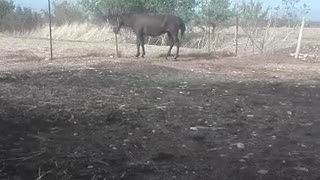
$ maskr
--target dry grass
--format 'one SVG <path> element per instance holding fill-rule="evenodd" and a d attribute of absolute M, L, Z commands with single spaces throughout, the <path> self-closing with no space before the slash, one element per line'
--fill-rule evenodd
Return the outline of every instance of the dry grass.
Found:
<path fill-rule="evenodd" d="M 62 40 L 86 42 L 95 42 L 109 44 L 112 50 L 107 53 L 100 48 L 91 48 L 88 54 L 97 57 L 108 55 L 113 56 L 114 52 L 113 48 L 115 41 L 114 34 L 110 25 L 106 24 L 102 26 L 98 26 L 90 23 L 75 23 L 73 24 L 68 24 L 61 26 L 53 26 L 53 36 L 55 40 Z M 268 37 L 266 39 L 266 43 L 264 48 L 264 52 L 274 52 L 280 49 L 290 47 L 296 44 L 296 40 L 299 32 L 299 28 L 270 28 Z M 200 27 L 195 27 L 187 30 L 182 46 L 190 49 L 184 50 L 187 52 L 191 51 L 191 53 L 198 52 L 198 50 L 204 51 L 208 48 L 209 44 L 206 28 Z M 229 27 L 231 28 L 217 29 L 212 37 L 210 46 L 213 51 L 219 51 L 234 52 L 235 50 L 234 37 L 235 27 Z M 239 38 L 239 55 L 247 55 L 260 53 L 258 49 L 254 47 L 240 27 Z M 36 38 L 41 38 L 48 39 L 49 35 L 49 29 L 47 24 L 45 26 L 37 28 L 36 30 L 29 32 L 6 32 L 6 33 L 17 37 Z M 146 43 L 150 45 L 159 45 L 156 47 L 151 47 L 157 49 L 161 49 L 159 53 L 165 54 L 165 50 L 168 42 L 166 36 L 162 36 L 154 38 L 146 38 Z M 316 41 L 320 41 L 320 28 L 305 28 L 303 38 L 304 42 Z M 127 30 L 122 30 L 118 38 L 122 48 L 127 43 L 131 44 L 135 43 L 135 35 L 131 32 Z M 125 49 L 125 53 L 121 54 L 123 56 L 134 53 L 133 50 Z M 260 41 L 264 37 L 259 35 L 256 40 Z M 260 34 L 265 34 L 263 28 Z M 70 50 L 72 55 L 73 50 L 69 48 L 68 50 Z M 199 56 L 206 56 L 200 53 Z M 87 46 L 92 46 L 88 44 Z"/>
<path fill-rule="evenodd" d="M 296 45 L 300 28 L 300 27 L 291 28 L 283 27 L 275 28 L 274 26 L 267 30 L 269 31 L 268 35 L 266 38 L 266 43 L 264 48 L 264 52 L 274 52 L 280 49 L 287 48 L 291 47 Z M 211 44 L 219 49 L 225 49 L 230 50 L 235 49 L 234 39 L 235 27 L 232 27 L 223 29 L 217 31 L 216 36 L 218 37 L 217 44 Z M 239 31 L 239 53 L 242 55 L 248 55 L 252 54 L 259 53 L 259 50 L 253 46 L 248 37 L 240 26 Z M 320 28 L 308 28 L 308 27 L 304 29 L 303 38 L 303 43 L 309 43 L 320 42 Z M 257 42 L 261 42 L 265 34 L 266 28 L 261 28 L 256 39 Z"/>
<path fill-rule="evenodd" d="M 70 24 L 66 24 L 61 26 L 52 26 L 53 34 L 53 38 L 57 40 L 85 41 L 88 42 L 114 42 L 114 34 L 112 31 L 112 26 L 108 24 L 102 26 L 98 26 L 94 24 L 88 23 L 74 23 Z M 206 37 L 205 32 L 197 31 L 198 32 L 188 31 L 184 39 L 183 46 L 191 48 L 201 48 L 206 46 Z M 47 24 L 32 31 L 24 31 L 6 32 L 6 34 L 17 37 L 40 38 L 49 38 L 49 27 Z M 168 42 L 166 35 L 156 37 L 150 37 L 146 38 L 146 44 L 153 45 L 166 46 Z M 129 30 L 122 29 L 119 38 L 119 42 L 124 42 L 135 43 L 135 35 Z"/>
<path fill-rule="evenodd" d="M 21 61 L 26 57 L 32 56 L 37 58 L 33 59 L 39 59 L 39 58 L 43 60 L 50 57 L 49 44 L 48 39 L 41 39 L 27 38 L 25 37 L 21 38 L 6 36 L 0 34 L 1 41 L 7 43 L 0 43 L 0 61 L 5 60 L 11 61 L 14 59 L 21 59 Z M 99 57 L 103 57 L 108 58 L 115 57 L 115 44 L 112 42 L 96 42 L 74 41 L 54 40 L 53 43 L 54 58 L 78 58 Z M 136 51 L 136 45 L 120 42 L 119 45 L 119 53 L 120 57 L 129 58 L 134 58 Z M 153 58 L 158 57 L 159 54 L 167 53 L 169 46 L 160 46 L 146 45 L 146 58 Z M 199 49 L 185 48 L 181 48 L 181 54 L 190 53 L 203 52 Z M 175 49 L 174 47 L 173 51 L 174 53 Z"/>
<path fill-rule="evenodd" d="M 47 58 L 50 57 L 49 48 L 49 41 L 44 39 L 17 38 L 0 35 L 1 42 L 0 45 L 0 71 L 5 71 L 28 69 L 44 69 L 46 67 L 57 67 L 60 69 L 83 69 L 92 68 L 91 65 L 96 65 L 102 63 L 123 63 L 130 62 L 149 63 L 177 69 L 188 70 L 196 72 L 213 73 L 229 74 L 237 76 L 242 76 L 248 74 L 256 73 L 260 76 L 266 77 L 264 72 L 270 72 L 270 76 L 281 76 L 282 72 L 287 73 L 288 76 L 297 77 L 304 73 L 308 73 L 307 77 L 318 76 L 319 64 L 309 64 L 293 59 L 288 56 L 267 56 L 263 55 L 234 58 L 226 58 L 234 55 L 230 51 L 222 50 L 216 51 L 211 54 L 206 53 L 206 49 L 199 49 L 181 48 L 180 58 L 176 61 L 166 60 L 158 56 L 167 53 L 168 47 L 162 46 L 146 46 L 146 58 L 135 58 L 135 44 L 120 43 L 119 48 L 121 52 L 121 58 L 117 59 L 114 58 L 114 45 L 110 43 L 99 42 L 93 43 L 84 42 L 54 41 L 54 59 L 52 62 Z M 293 64 L 297 69 L 302 68 L 303 64 L 303 70 L 295 70 L 289 64 Z M 172 52 L 175 53 L 175 47 Z"/>
<path fill-rule="evenodd" d="M 196 59 L 204 59 L 209 60 L 219 59 L 227 57 L 231 57 L 235 56 L 235 54 L 231 52 L 222 50 L 223 51 L 217 51 L 209 53 L 202 50 L 203 51 L 193 51 L 195 52 L 190 51 L 182 54 L 181 53 L 179 57 L 185 58 Z M 159 54 L 158 57 L 166 57 L 166 53 L 161 53 L 163 54 Z M 173 53 L 172 55 L 174 55 Z"/>
<path fill-rule="evenodd" d="M 114 41 L 114 34 L 113 34 L 111 26 L 107 25 L 109 24 L 104 24 L 106 25 L 100 27 L 96 25 L 89 23 L 75 23 L 71 24 L 67 24 L 60 26 L 53 26 L 52 28 L 53 34 L 53 38 L 57 40 L 63 40 L 84 41 L 99 42 L 103 41 L 105 42 Z M 18 37 L 22 37 L 45 38 L 49 38 L 49 25 L 45 25 L 43 26 L 38 28 L 32 31 L 28 32 L 5 32 L 8 34 L 14 35 L 14 36 Z M 120 37 L 120 41 L 124 39 Z"/>

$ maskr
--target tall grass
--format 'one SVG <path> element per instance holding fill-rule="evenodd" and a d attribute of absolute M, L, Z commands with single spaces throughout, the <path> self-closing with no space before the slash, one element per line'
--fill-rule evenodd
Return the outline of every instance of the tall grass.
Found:
<path fill-rule="evenodd" d="M 92 42 L 107 42 L 114 43 L 115 40 L 111 25 L 107 24 L 99 26 L 92 23 L 72 23 L 59 26 L 53 26 L 53 38 L 57 40 L 66 40 Z M 298 34 L 299 29 L 285 28 L 270 28 L 265 51 L 266 52 L 274 51 L 278 49 L 289 47 L 295 44 Z M 188 48 L 206 49 L 209 44 L 208 35 L 205 27 L 188 27 L 183 41 L 182 46 Z M 221 50 L 234 51 L 234 37 L 235 27 L 228 27 L 230 28 L 217 29 L 212 37 L 210 46 L 211 46 L 213 50 Z M 42 38 L 49 38 L 49 28 L 47 24 L 30 31 L 25 31 L 5 32 L 8 34 L 21 37 Z M 239 51 L 242 51 L 246 54 L 250 54 L 253 46 L 248 39 L 244 32 L 240 28 L 239 35 Z M 320 41 L 320 28 L 305 28 L 303 39 L 305 41 Z M 129 30 L 121 30 L 120 35 L 118 37 L 119 43 L 135 43 L 135 34 Z M 161 46 L 168 45 L 168 40 L 166 35 L 152 38 L 148 36 L 145 41 L 150 45 L 157 45 Z M 261 36 L 255 38 L 264 38 Z"/>
<path fill-rule="evenodd" d="M 67 40 L 80 41 L 103 42 L 114 42 L 114 34 L 112 30 L 112 26 L 108 24 L 105 24 L 101 26 L 91 23 L 85 22 L 87 23 L 76 23 L 66 24 L 59 26 L 52 26 L 53 34 L 53 38 L 57 40 Z M 189 30 L 186 34 L 183 41 L 182 46 L 192 48 L 202 48 L 206 46 L 207 40 L 206 31 L 193 31 Z M 43 38 L 49 38 L 49 26 L 50 25 L 46 24 L 31 31 L 8 31 L 4 33 L 18 37 Z M 155 37 L 146 37 L 145 42 L 150 45 L 157 45 L 161 46 L 168 45 L 168 40 L 166 35 Z M 135 34 L 129 30 L 122 29 L 118 37 L 120 42 L 135 43 Z"/>
<path fill-rule="evenodd" d="M 105 41 L 113 41 L 114 39 L 114 34 L 112 33 L 111 26 L 107 25 L 102 26 L 98 26 L 90 23 L 74 23 L 70 24 L 66 24 L 59 26 L 52 25 L 53 38 L 59 40 L 63 40 L 86 41 L 94 41 L 98 42 Z M 18 31 L 11 32 L 7 32 L 5 33 L 9 34 L 20 37 L 43 38 L 49 38 L 49 26 L 47 23 L 46 25 L 39 27 L 34 30 L 26 32 Z"/>

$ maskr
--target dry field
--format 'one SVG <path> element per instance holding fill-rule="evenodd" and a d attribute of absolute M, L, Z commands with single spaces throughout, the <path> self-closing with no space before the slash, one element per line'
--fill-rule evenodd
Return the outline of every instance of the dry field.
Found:
<path fill-rule="evenodd" d="M 314 44 L 303 47 L 303 57 L 305 61 L 294 59 L 288 55 L 293 49 L 283 49 L 262 55 L 244 56 L 236 58 L 226 51 L 219 51 L 209 56 L 201 50 L 182 48 L 179 61 L 167 60 L 158 56 L 165 53 L 168 47 L 146 46 L 147 55 L 145 59 L 134 58 L 135 45 L 120 43 L 122 58 L 113 58 L 113 45 L 109 42 L 86 42 L 54 41 L 55 59 L 49 61 L 48 41 L 43 39 L 15 38 L 2 35 L 0 39 L 0 179 L 27 180 L 31 179 L 124 180 L 160 180 L 175 179 L 188 180 L 225 179 L 229 180 L 320 179 L 320 132 L 319 128 L 320 106 L 320 65 L 317 52 L 319 45 Z"/>
<path fill-rule="evenodd" d="M 112 32 L 112 27 L 107 24 L 102 24 L 99 26 L 89 23 L 82 23 L 80 24 L 75 23 L 71 24 L 67 24 L 62 26 L 53 26 L 53 35 L 55 39 L 62 40 L 84 41 L 93 43 L 102 42 L 114 44 L 114 35 Z M 296 43 L 299 31 L 298 26 L 293 28 L 272 28 L 268 29 L 268 32 L 265 32 L 266 28 L 257 28 L 259 37 L 255 38 L 259 46 L 262 40 L 265 35 L 265 45 L 264 52 L 273 52 L 281 48 L 285 48 L 290 47 Z M 213 36 L 211 34 L 211 47 L 214 47 L 219 50 L 234 51 L 234 39 L 235 27 L 231 27 L 227 28 L 217 28 Z M 205 27 L 187 27 L 186 35 L 183 44 L 184 47 L 197 48 L 202 48 L 206 49 L 208 45 L 207 28 Z M 7 32 L 8 35 L 17 37 L 36 38 L 49 38 L 49 27 L 46 25 L 29 32 Z M 252 44 L 240 26 L 239 33 L 239 53 L 243 55 L 249 55 L 253 52 L 259 52 L 257 48 L 254 49 Z M 320 42 L 320 28 L 304 28 L 304 42 Z M 135 43 L 135 36 L 130 30 L 121 30 L 119 39 L 120 43 L 127 42 Z M 146 42 L 150 44 L 166 45 L 165 38 L 155 37 L 157 38 L 146 38 Z"/>

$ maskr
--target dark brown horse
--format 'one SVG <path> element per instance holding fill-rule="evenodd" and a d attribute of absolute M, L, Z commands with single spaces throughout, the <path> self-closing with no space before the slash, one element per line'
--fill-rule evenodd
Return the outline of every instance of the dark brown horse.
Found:
<path fill-rule="evenodd" d="M 181 43 L 178 36 L 180 29 L 182 38 L 186 29 L 185 24 L 181 18 L 173 15 L 166 15 L 144 14 L 125 14 L 117 17 L 117 24 L 114 29 L 114 31 L 117 35 L 121 27 L 131 28 L 136 35 L 136 39 L 137 49 L 136 57 L 140 57 L 140 44 L 142 48 L 142 54 L 141 58 L 145 56 L 144 37 L 147 36 L 158 36 L 167 33 L 170 42 L 170 46 L 166 56 L 166 58 L 171 55 L 171 51 L 175 43 L 177 49 L 175 59 L 177 59 L 179 55 L 179 49 Z"/>

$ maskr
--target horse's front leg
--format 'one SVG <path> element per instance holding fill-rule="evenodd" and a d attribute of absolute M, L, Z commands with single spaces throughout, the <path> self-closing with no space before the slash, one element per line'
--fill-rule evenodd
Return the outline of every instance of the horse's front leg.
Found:
<path fill-rule="evenodd" d="M 140 56 L 144 58 L 145 54 L 144 40 L 144 36 L 142 35 L 141 34 L 140 39 L 142 50 L 142 56 Z"/>
<path fill-rule="evenodd" d="M 181 43 L 178 37 L 178 33 L 175 37 L 174 35 L 174 43 L 175 43 L 177 47 L 176 54 L 174 58 L 176 60 L 179 56 L 179 51 Z"/>
<path fill-rule="evenodd" d="M 141 39 L 138 35 L 136 38 L 137 51 L 136 56 L 137 57 L 141 56 L 140 55 L 140 49 Z"/>
<path fill-rule="evenodd" d="M 170 47 L 169 47 L 166 57 L 167 60 L 167 57 L 171 56 L 171 52 L 174 45 L 174 41 L 172 36 L 171 33 L 168 32 L 167 34 L 169 38 Z"/>

